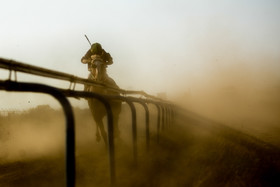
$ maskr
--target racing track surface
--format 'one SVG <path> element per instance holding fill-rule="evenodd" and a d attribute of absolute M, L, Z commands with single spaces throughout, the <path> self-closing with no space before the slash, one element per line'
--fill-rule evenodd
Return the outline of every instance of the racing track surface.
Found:
<path fill-rule="evenodd" d="M 144 146 L 144 141 L 139 141 L 139 155 L 137 168 L 133 163 L 131 145 L 127 142 L 125 138 L 116 141 L 116 152 L 117 182 L 116 186 L 157 186 L 168 187 L 179 186 L 247 186 L 280 186 L 280 152 L 279 148 L 270 144 L 223 125 L 201 117 L 195 114 L 186 113 L 176 116 L 176 120 L 172 126 L 164 131 L 161 135 L 159 145 L 156 144 L 156 137 L 152 136 L 150 152 L 146 153 Z M 64 186 L 64 162 L 63 151 L 59 151 L 55 154 L 42 156 L 35 158 L 10 162 L 0 161 L 0 186 Z M 77 143 L 77 186 L 109 186 L 109 177 L 107 152 L 102 143 L 97 144 L 92 137 L 87 143 Z M 126 121 L 127 115 L 122 115 L 121 120 Z M 90 118 L 84 115 L 79 118 Z M 121 127 L 128 129 L 130 125 Z M 78 131 L 77 138 L 80 137 Z"/>

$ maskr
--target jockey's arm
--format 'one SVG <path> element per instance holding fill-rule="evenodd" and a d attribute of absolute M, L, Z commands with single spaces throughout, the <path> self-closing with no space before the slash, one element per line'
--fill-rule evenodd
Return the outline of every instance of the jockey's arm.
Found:
<path fill-rule="evenodd" d="M 81 61 L 83 64 L 87 64 L 91 62 L 91 53 L 89 49 L 86 54 L 81 58 Z"/>
<path fill-rule="evenodd" d="M 81 61 L 83 64 L 87 64 L 91 62 L 91 59 L 83 58 L 82 57 Z"/>
<path fill-rule="evenodd" d="M 103 57 L 107 63 L 108 65 L 113 64 L 113 59 L 110 54 L 110 53 L 105 52 L 103 55 Z"/>

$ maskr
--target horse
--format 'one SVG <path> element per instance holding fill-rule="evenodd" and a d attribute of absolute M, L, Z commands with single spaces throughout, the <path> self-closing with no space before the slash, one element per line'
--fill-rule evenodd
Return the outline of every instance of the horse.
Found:
<path fill-rule="evenodd" d="M 104 84 L 106 86 L 116 88 L 120 88 L 112 78 L 108 76 L 107 71 L 107 65 L 99 55 L 92 55 L 91 57 L 91 61 L 88 65 L 88 69 L 90 73 L 88 77 L 89 80 Z M 88 103 L 91 113 L 96 124 L 96 139 L 99 143 L 101 139 L 100 132 L 101 134 L 105 144 L 107 145 L 107 134 L 104 127 L 103 120 L 103 119 L 106 115 L 106 111 L 104 105 L 99 101 L 93 98 L 88 98 Z M 115 101 L 109 101 L 113 114 L 114 136 L 116 138 L 118 138 L 120 133 L 118 126 L 119 119 L 119 115 L 121 111 L 121 105 L 122 105 L 121 101 L 117 101 L 113 100 Z M 99 94 L 112 95 L 118 95 L 120 94 L 116 91 L 110 90 L 105 87 L 89 85 L 85 85 L 85 91 L 92 92 Z"/>

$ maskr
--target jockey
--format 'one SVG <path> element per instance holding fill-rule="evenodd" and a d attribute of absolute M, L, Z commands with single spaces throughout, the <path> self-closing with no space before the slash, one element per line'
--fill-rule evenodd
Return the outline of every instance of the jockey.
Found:
<path fill-rule="evenodd" d="M 105 81 L 104 83 L 110 86 L 114 87 L 119 88 L 115 82 L 111 77 L 109 77 L 106 71 L 107 65 L 109 65 L 113 64 L 113 60 L 109 52 L 108 54 L 102 47 L 101 44 L 97 43 L 93 43 L 95 44 L 92 44 L 90 49 L 87 52 L 81 59 L 81 62 L 84 64 L 88 64 L 88 70 L 92 73 L 90 73 L 88 78 L 91 80 L 95 79 L 93 77 L 94 72 L 92 70 L 96 68 L 92 66 L 91 61 L 96 58 L 101 58 L 105 65 L 105 77 L 106 77 L 104 81 Z M 85 90 L 88 90 L 89 86 L 85 85 Z"/>
<path fill-rule="evenodd" d="M 102 47 L 101 44 L 97 43 L 93 43 L 95 44 L 92 44 L 90 49 L 87 52 L 81 59 L 81 62 L 85 64 L 90 64 L 92 55 L 96 55 L 100 56 L 105 63 L 107 65 L 109 65 L 113 64 L 113 60 L 109 52 L 108 54 Z"/>

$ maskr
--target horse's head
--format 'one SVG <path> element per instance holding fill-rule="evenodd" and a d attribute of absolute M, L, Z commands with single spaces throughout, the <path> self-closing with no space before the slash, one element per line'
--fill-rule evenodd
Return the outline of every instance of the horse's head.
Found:
<path fill-rule="evenodd" d="M 107 65 L 105 63 L 102 58 L 98 55 L 92 55 L 91 58 L 92 59 L 89 65 L 89 70 L 94 78 L 94 79 L 98 81 L 102 81 L 107 77 L 106 70 Z"/>

